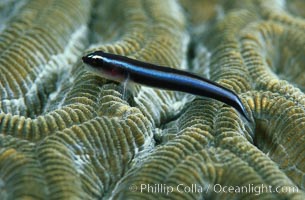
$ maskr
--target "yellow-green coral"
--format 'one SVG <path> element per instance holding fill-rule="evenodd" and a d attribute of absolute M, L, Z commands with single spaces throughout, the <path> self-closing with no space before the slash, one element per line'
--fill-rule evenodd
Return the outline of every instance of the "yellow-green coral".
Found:
<path fill-rule="evenodd" d="M 302 3 L 298 1 L 258 0 L 233 1 L 213 0 L 144 0 L 91 1 L 87 0 L 7 0 L 0 3 L 0 88 L 0 199 L 192 199 L 305 199 L 304 108 L 304 45 L 305 41 Z M 234 109 L 214 100 L 190 95 L 138 86 L 124 98 L 122 87 L 87 70 L 80 60 L 80 56 L 95 50 L 101 50 L 131 57 L 140 60 L 195 72 L 235 91 L 241 98 L 253 121 L 249 123 L 243 120 Z M 229 186 L 236 188 L 251 187 L 252 191 L 216 191 L 220 187 Z M 273 192 L 265 190 L 271 186 Z M 287 190 L 273 191 L 280 188 Z"/>

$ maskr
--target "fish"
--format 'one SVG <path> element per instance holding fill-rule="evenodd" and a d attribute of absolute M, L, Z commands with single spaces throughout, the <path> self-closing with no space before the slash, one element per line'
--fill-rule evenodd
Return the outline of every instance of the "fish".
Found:
<path fill-rule="evenodd" d="M 169 67 L 158 65 L 137 60 L 125 56 L 99 51 L 95 51 L 82 57 L 82 61 L 91 68 L 94 72 L 107 79 L 117 82 L 123 82 L 127 80 L 139 84 L 160 89 L 183 92 L 198 96 L 207 97 L 222 102 L 236 109 L 247 121 L 251 121 L 249 116 L 239 96 L 229 89 L 226 88 L 217 83 L 200 76 L 187 71 L 180 70 Z"/>

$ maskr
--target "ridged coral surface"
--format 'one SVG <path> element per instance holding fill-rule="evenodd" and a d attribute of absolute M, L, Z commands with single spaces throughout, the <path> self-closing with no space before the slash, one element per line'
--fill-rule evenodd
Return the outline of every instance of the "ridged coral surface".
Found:
<path fill-rule="evenodd" d="M 2 0 L 0 7 L 0 199 L 191 199 L 305 199 L 305 27 L 305 1 L 290 0 L 229 0 L 102 0 Z M 96 50 L 101 50 L 165 66 L 191 71 L 214 81 L 236 92 L 242 100 L 252 120 L 248 123 L 233 108 L 211 99 L 170 91 L 160 90 L 137 85 L 131 90 L 124 91 L 124 86 L 105 79 L 88 69 L 81 61 L 81 56 Z"/>

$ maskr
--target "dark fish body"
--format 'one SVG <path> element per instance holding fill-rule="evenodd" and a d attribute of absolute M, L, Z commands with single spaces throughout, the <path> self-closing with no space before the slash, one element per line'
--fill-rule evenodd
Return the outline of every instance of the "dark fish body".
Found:
<path fill-rule="evenodd" d="M 82 58 L 84 63 L 88 64 L 92 68 L 106 78 L 114 81 L 121 82 L 128 78 L 130 80 L 136 83 L 152 87 L 169 90 L 178 91 L 211 98 L 227 104 L 233 107 L 249 121 L 250 120 L 242 103 L 238 96 L 232 91 L 216 83 L 192 73 L 167 67 L 160 66 L 135 60 L 127 57 L 103 52 L 101 51 L 97 51 L 87 55 Z"/>

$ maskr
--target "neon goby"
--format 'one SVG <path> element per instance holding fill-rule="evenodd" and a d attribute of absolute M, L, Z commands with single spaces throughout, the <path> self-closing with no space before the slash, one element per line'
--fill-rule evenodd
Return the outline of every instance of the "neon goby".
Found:
<path fill-rule="evenodd" d="M 211 98 L 217 100 L 233 107 L 250 122 L 250 119 L 245 108 L 240 99 L 234 92 L 214 82 L 200 76 L 184 71 L 140 61 L 123 56 L 114 54 L 106 53 L 102 51 L 97 51 L 82 57 L 83 62 L 87 64 L 95 71 L 102 76 L 106 78 L 117 82 L 121 82 L 127 79 L 136 83 L 161 89 L 177 91 L 189 93 L 195 95 Z"/>

